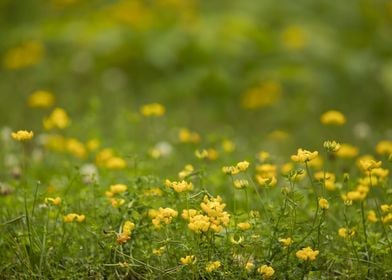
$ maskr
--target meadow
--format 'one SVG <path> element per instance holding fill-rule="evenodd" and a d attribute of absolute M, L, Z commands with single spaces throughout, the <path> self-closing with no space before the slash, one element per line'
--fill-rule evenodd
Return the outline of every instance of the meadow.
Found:
<path fill-rule="evenodd" d="M 283 1 L 279 5 L 270 0 L 260 1 L 147 0 L 85 1 L 80 0 L 22 1 L 2 0 L 0 7 L 0 279 L 392 279 L 392 191 L 390 171 L 392 164 L 392 38 L 389 34 L 392 24 L 392 1 L 386 1 Z"/>

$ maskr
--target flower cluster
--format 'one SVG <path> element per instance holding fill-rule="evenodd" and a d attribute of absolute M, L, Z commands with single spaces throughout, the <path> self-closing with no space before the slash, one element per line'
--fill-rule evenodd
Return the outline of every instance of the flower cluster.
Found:
<path fill-rule="evenodd" d="M 274 275 L 275 271 L 271 266 L 267 265 L 264 265 L 260 266 L 257 270 L 257 272 L 261 274 L 264 280 L 265 279 L 269 279 Z"/>
<path fill-rule="evenodd" d="M 12 132 L 11 135 L 12 138 L 17 141 L 27 141 L 33 138 L 34 134 L 32 131 L 20 130 L 16 132 Z"/>
<path fill-rule="evenodd" d="M 178 134 L 178 138 L 180 142 L 185 143 L 191 143 L 196 144 L 200 142 L 201 138 L 199 134 L 197 132 L 191 131 L 190 130 L 186 128 L 183 128 L 179 130 Z"/>
<path fill-rule="evenodd" d="M 346 117 L 339 111 L 335 110 L 331 110 L 322 114 L 320 118 L 321 123 L 325 125 L 333 125 L 340 126 L 346 123 Z"/>
<path fill-rule="evenodd" d="M 235 166 L 226 166 L 222 167 L 223 174 L 224 173 L 230 175 L 234 175 L 238 174 L 247 170 L 249 166 L 249 162 L 247 161 L 240 161 L 242 162 L 238 162 Z"/>
<path fill-rule="evenodd" d="M 170 208 L 164 208 L 160 207 L 158 210 L 154 209 L 150 209 L 148 213 L 149 216 L 152 220 L 152 224 L 153 224 L 155 228 L 159 229 L 161 228 L 161 224 L 170 224 L 172 221 L 172 219 L 178 216 L 178 212 Z"/>
<path fill-rule="evenodd" d="M 189 255 L 181 258 L 180 259 L 181 264 L 186 265 L 194 264 L 196 261 L 196 257 L 193 255 Z"/>
<path fill-rule="evenodd" d="M 166 110 L 164 106 L 158 103 L 153 103 L 144 105 L 140 108 L 140 112 L 143 116 L 150 117 L 154 116 L 157 117 L 164 115 Z"/>
<path fill-rule="evenodd" d="M 336 184 L 335 186 L 336 181 L 336 177 L 335 174 L 328 172 L 319 171 L 314 174 L 315 179 L 324 183 L 325 189 L 332 191 L 336 189 Z"/>
<path fill-rule="evenodd" d="M 112 149 L 107 148 L 102 150 L 96 155 L 96 163 L 98 166 L 103 167 L 109 169 L 124 169 L 127 165 L 126 161 L 122 158 L 114 155 L 114 153 Z"/>
<path fill-rule="evenodd" d="M 207 263 L 206 267 L 206 271 L 210 273 L 216 270 L 221 267 L 221 262 L 219 261 L 213 261 L 215 262 L 211 262 Z"/>
<path fill-rule="evenodd" d="M 60 108 L 55 108 L 49 116 L 43 120 L 43 125 L 46 130 L 50 130 L 55 128 L 59 129 L 63 129 L 69 126 L 70 124 L 70 119 L 68 115 L 64 109 Z"/>
<path fill-rule="evenodd" d="M 126 190 L 127 192 L 127 186 L 123 184 L 115 184 L 110 186 L 109 191 L 106 191 L 105 194 L 110 200 L 112 206 L 116 208 L 117 208 L 124 204 L 125 202 L 126 201 L 122 198 L 117 198 L 115 197 L 116 195 L 124 193 Z"/>
<path fill-rule="evenodd" d="M 258 165 L 256 168 L 257 173 L 255 177 L 257 182 L 262 186 L 268 186 L 272 187 L 276 185 L 277 183 L 277 178 L 276 180 L 277 173 L 277 169 L 276 165 L 270 164 L 265 163 L 265 164 Z"/>
<path fill-rule="evenodd" d="M 135 225 L 134 223 L 130 221 L 126 221 L 123 225 L 122 229 L 120 234 L 117 235 L 117 243 L 120 244 L 125 244 L 131 237 L 131 236 L 133 229 L 134 231 Z"/>
<path fill-rule="evenodd" d="M 307 150 L 302 150 L 304 149 L 299 148 L 296 155 L 292 155 L 291 158 L 292 161 L 301 163 L 305 163 L 315 159 L 318 155 L 318 153 L 317 151 L 311 152 Z"/>
<path fill-rule="evenodd" d="M 318 255 L 319 253 L 319 251 L 318 250 L 314 250 L 310 247 L 306 247 L 296 252 L 296 257 L 302 260 L 307 261 L 314 261 Z"/>
<path fill-rule="evenodd" d="M 51 107 L 54 103 L 55 99 L 53 94 L 51 92 L 44 90 L 37 90 L 30 95 L 27 101 L 29 107 L 36 108 L 46 108 Z"/>
<path fill-rule="evenodd" d="M 81 215 L 74 213 L 70 213 L 63 217 L 64 222 L 68 223 L 75 222 L 73 221 L 79 222 L 79 223 L 84 221 L 85 219 L 85 215 Z"/>
<path fill-rule="evenodd" d="M 189 191 L 193 190 L 193 185 L 190 181 L 189 183 L 185 181 L 184 180 L 180 182 L 167 180 L 165 182 L 165 186 L 169 188 L 171 188 L 176 192 L 180 193 L 182 192 Z"/>

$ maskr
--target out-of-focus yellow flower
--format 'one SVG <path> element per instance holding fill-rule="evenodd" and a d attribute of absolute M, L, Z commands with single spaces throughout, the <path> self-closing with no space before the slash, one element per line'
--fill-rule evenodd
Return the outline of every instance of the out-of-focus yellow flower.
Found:
<path fill-rule="evenodd" d="M 263 279 L 269 279 L 274 275 L 275 271 L 271 266 L 265 265 L 263 265 L 258 268 L 257 272 L 261 274 Z"/>
<path fill-rule="evenodd" d="M 253 262 L 251 261 L 247 261 L 249 262 L 246 262 L 245 266 L 245 270 L 248 272 L 251 272 L 254 268 L 255 266 Z"/>
<path fill-rule="evenodd" d="M 216 270 L 221 267 L 221 262 L 219 261 L 213 261 L 215 262 L 211 262 L 207 263 L 206 267 L 206 271 L 210 273 Z"/>
<path fill-rule="evenodd" d="M 186 128 L 183 128 L 179 130 L 178 137 L 179 141 L 183 143 L 191 143 L 196 144 L 200 142 L 201 138 L 199 134 L 197 132 L 191 131 L 190 130 Z"/>
<path fill-rule="evenodd" d="M 64 109 L 60 108 L 55 108 L 49 117 L 45 118 L 43 121 L 43 125 L 46 130 L 50 130 L 55 128 L 62 129 L 67 128 L 70 124 L 70 119 L 68 115 Z"/>
<path fill-rule="evenodd" d="M 93 139 L 88 140 L 85 145 L 86 145 L 86 146 L 89 151 L 93 151 L 97 150 L 100 146 L 100 142 L 97 138 L 93 138 Z"/>
<path fill-rule="evenodd" d="M 368 214 L 367 217 L 368 221 L 372 223 L 376 223 L 378 220 L 377 216 L 376 215 L 375 211 L 371 210 L 367 212 L 369 213 Z"/>
<path fill-rule="evenodd" d="M 320 118 L 321 123 L 325 125 L 335 125 L 339 126 L 345 124 L 346 122 L 346 117 L 339 111 L 334 110 L 330 110 L 322 114 Z"/>
<path fill-rule="evenodd" d="M 381 141 L 377 144 L 375 149 L 378 154 L 383 155 L 388 155 L 392 154 L 392 141 L 384 140 L 382 141 Z"/>
<path fill-rule="evenodd" d="M 319 253 L 319 251 L 318 250 L 314 250 L 310 247 L 306 247 L 296 252 L 296 257 L 302 260 L 307 261 L 314 261 L 318 255 Z"/>
<path fill-rule="evenodd" d="M 35 134 L 31 131 L 24 130 L 20 130 L 16 132 L 12 132 L 11 135 L 12 138 L 17 141 L 27 141 L 32 139 L 34 135 Z"/>
<path fill-rule="evenodd" d="M 283 141 L 289 138 L 290 136 L 291 135 L 287 132 L 282 130 L 275 130 L 271 132 L 266 136 L 269 138 L 269 139 L 277 141 Z"/>
<path fill-rule="evenodd" d="M 159 256 L 160 256 L 165 252 L 166 248 L 165 246 L 161 246 L 161 247 L 157 249 L 153 249 L 153 254 Z"/>
<path fill-rule="evenodd" d="M 280 98 L 282 91 L 281 84 L 276 81 L 268 80 L 255 87 L 249 89 L 242 94 L 242 98 L 241 103 L 242 107 L 246 109 L 253 110 L 261 108 L 270 106 L 276 103 Z"/>
<path fill-rule="evenodd" d="M 392 213 L 388 213 L 388 214 L 382 217 L 381 218 L 381 222 L 385 224 L 387 224 L 391 222 L 392 222 Z"/>
<path fill-rule="evenodd" d="M 110 190 L 106 192 L 106 196 L 109 197 L 113 197 L 114 195 L 124 193 L 126 190 L 127 192 L 127 186 L 124 184 L 113 184 L 115 185 L 111 185 L 109 189 L 111 189 Z"/>
<path fill-rule="evenodd" d="M 185 179 L 188 176 L 194 171 L 194 167 L 192 165 L 188 164 L 189 165 L 186 165 L 182 171 L 180 171 L 178 175 L 181 180 Z"/>
<path fill-rule="evenodd" d="M 238 179 L 234 180 L 233 184 L 236 189 L 242 189 L 248 186 L 249 186 L 249 184 L 248 180 L 244 179 Z"/>
<path fill-rule="evenodd" d="M 324 210 L 330 209 L 329 208 L 329 204 L 328 200 L 324 198 L 320 198 L 318 202 L 320 208 Z"/>
<path fill-rule="evenodd" d="M 187 191 L 189 191 L 193 190 L 193 185 L 191 182 L 187 182 L 183 180 L 183 181 L 180 182 L 167 180 L 165 182 L 165 186 L 169 188 L 171 188 L 175 191 L 179 193 Z"/>
<path fill-rule="evenodd" d="M 4 57 L 3 62 L 4 67 L 8 69 L 15 70 L 25 68 L 36 64 L 40 62 L 44 54 L 44 47 L 41 42 L 32 40 L 24 43 L 17 47 L 11 49 L 6 53 Z"/>
<path fill-rule="evenodd" d="M 250 164 L 248 161 L 240 161 L 242 162 L 238 162 L 236 166 L 237 167 L 239 171 L 243 172 L 247 170 Z"/>
<path fill-rule="evenodd" d="M 140 112 L 143 116 L 147 117 L 151 117 L 153 116 L 157 117 L 161 116 L 165 114 L 165 108 L 162 104 L 156 103 L 153 103 L 144 105 L 140 108 Z"/>
<path fill-rule="evenodd" d="M 299 50 L 304 48 L 307 44 L 307 40 L 306 35 L 303 29 L 299 26 L 294 25 L 290 25 L 283 30 L 282 35 L 282 42 L 284 46 L 288 49 Z"/>
<path fill-rule="evenodd" d="M 189 255 L 181 258 L 180 259 L 181 264 L 186 265 L 194 264 L 196 261 L 196 257 L 193 255 Z"/>
<path fill-rule="evenodd" d="M 318 152 L 317 151 L 311 152 L 307 150 L 304 150 L 300 148 L 300 149 L 297 150 L 297 154 L 296 155 L 292 155 L 291 158 L 292 161 L 297 162 L 303 163 L 308 162 L 314 159 L 318 156 Z"/>
<path fill-rule="evenodd" d="M 200 159 L 207 159 L 212 161 L 217 159 L 219 155 L 217 151 L 215 149 L 209 148 L 210 149 L 196 150 L 195 152 L 195 156 Z"/>
<path fill-rule="evenodd" d="M 283 246 L 286 247 L 290 246 L 293 242 L 292 238 L 290 237 L 286 238 L 280 238 L 279 240 L 280 244 L 281 242 Z"/>
<path fill-rule="evenodd" d="M 70 213 L 63 217 L 64 222 L 69 223 L 76 221 L 77 222 L 83 222 L 85 219 L 85 215 L 81 215 L 73 213 Z"/>
<path fill-rule="evenodd" d="M 178 212 L 170 208 L 164 208 L 160 207 L 158 210 L 154 209 L 150 209 L 148 213 L 149 217 L 152 219 L 152 223 L 153 225 L 156 229 L 160 229 L 161 228 L 161 224 L 170 224 L 172 221 L 172 219 L 178 216 Z"/>
<path fill-rule="evenodd" d="M 45 90 L 37 90 L 32 93 L 29 97 L 27 101 L 29 107 L 36 108 L 46 108 L 50 107 L 54 104 L 55 100 L 53 93 Z"/>
<path fill-rule="evenodd" d="M 314 174 L 315 179 L 325 183 L 324 184 L 326 189 L 332 191 L 336 189 L 336 185 L 335 184 L 336 178 L 335 174 L 328 172 L 319 171 Z"/>
<path fill-rule="evenodd" d="M 359 152 L 358 148 L 352 145 L 343 143 L 343 144 L 340 145 L 340 149 L 335 153 L 336 156 L 342 158 L 353 158 L 357 156 Z"/>
<path fill-rule="evenodd" d="M 355 228 L 350 229 L 344 228 L 340 228 L 338 231 L 338 235 L 343 238 L 347 238 L 352 237 L 356 234 L 356 232 Z"/>
<path fill-rule="evenodd" d="M 46 198 L 45 199 L 45 203 L 48 204 L 50 203 L 54 205 L 60 205 L 61 203 L 61 198 L 59 197 L 54 198 L 48 197 Z"/>
<path fill-rule="evenodd" d="M 381 161 L 369 160 L 360 160 L 359 162 L 361 170 L 364 171 L 370 171 L 376 168 L 377 168 L 381 167 L 382 163 Z"/>
<path fill-rule="evenodd" d="M 224 152 L 228 153 L 232 153 L 235 149 L 235 144 L 230 140 L 226 139 L 222 141 L 222 147 L 224 151 Z"/>
<path fill-rule="evenodd" d="M 110 200 L 112 207 L 117 208 L 118 208 L 124 204 L 125 202 L 125 200 L 120 198 L 111 198 Z"/>
<path fill-rule="evenodd" d="M 162 190 L 159 188 L 152 188 L 148 189 L 143 192 L 144 196 L 162 196 L 163 194 Z"/>
<path fill-rule="evenodd" d="M 245 231 L 250 229 L 251 228 L 251 224 L 247 222 L 241 222 L 243 223 L 238 223 L 237 226 L 240 230 Z"/>
<path fill-rule="evenodd" d="M 78 158 L 82 159 L 86 157 L 87 153 L 86 149 L 83 143 L 78 140 L 74 138 L 71 138 L 66 140 L 66 149 L 69 153 Z"/>

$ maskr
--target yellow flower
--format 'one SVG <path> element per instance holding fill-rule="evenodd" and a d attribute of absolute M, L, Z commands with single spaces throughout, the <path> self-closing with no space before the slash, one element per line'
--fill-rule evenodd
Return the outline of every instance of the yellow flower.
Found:
<path fill-rule="evenodd" d="M 287 49 L 298 50 L 302 49 L 306 46 L 307 42 L 306 34 L 305 33 L 301 27 L 295 25 L 291 25 L 289 26 L 283 30 L 282 36 L 282 40 L 283 44 Z"/>
<path fill-rule="evenodd" d="M 222 172 L 228 175 L 235 175 L 239 173 L 241 171 L 235 166 L 223 166 L 222 168 Z"/>
<path fill-rule="evenodd" d="M 376 146 L 376 152 L 381 155 L 388 155 L 392 154 L 392 141 L 384 140 L 382 141 L 380 141 Z"/>
<path fill-rule="evenodd" d="M 64 222 L 69 223 L 74 222 L 72 221 L 83 222 L 85 219 L 85 215 L 81 215 L 73 213 L 70 213 L 63 217 Z"/>
<path fill-rule="evenodd" d="M 320 120 L 322 124 L 327 125 L 335 125 L 339 126 L 345 124 L 346 122 L 346 117 L 339 111 L 334 110 L 330 110 L 321 115 Z"/>
<path fill-rule="evenodd" d="M 142 106 L 140 109 L 141 114 L 144 116 L 149 117 L 154 116 L 158 117 L 164 115 L 165 113 L 165 107 L 162 105 L 158 103 L 150 103 L 152 104 L 147 104 Z"/>
<path fill-rule="evenodd" d="M 314 159 L 318 156 L 318 152 L 317 151 L 311 152 L 307 150 L 304 150 L 300 148 L 300 149 L 297 150 L 297 154 L 291 156 L 291 160 L 295 162 L 299 162 L 303 163 L 308 162 Z"/>
<path fill-rule="evenodd" d="M 188 256 L 180 258 L 180 262 L 184 265 L 194 264 L 196 261 L 196 257 L 193 255 L 188 255 Z"/>
<path fill-rule="evenodd" d="M 321 209 L 325 210 L 329 209 L 329 204 L 328 200 L 324 198 L 320 198 L 318 203 Z"/>
<path fill-rule="evenodd" d="M 211 262 L 207 263 L 206 267 L 206 271 L 210 273 L 211 272 L 215 271 L 216 270 L 220 267 L 221 267 L 221 265 L 220 261 L 213 261 L 215 262 Z"/>
<path fill-rule="evenodd" d="M 235 188 L 240 189 L 242 189 L 248 186 L 249 186 L 249 184 L 248 180 L 244 179 L 238 179 L 234 180 L 234 184 L 233 182 Z"/>
<path fill-rule="evenodd" d="M 153 249 L 153 253 L 154 255 L 161 256 L 166 249 L 166 248 L 165 246 L 161 246 L 161 247 L 157 249 Z"/>
<path fill-rule="evenodd" d="M 51 92 L 44 90 L 37 90 L 30 95 L 27 101 L 29 107 L 36 108 L 46 108 L 51 107 L 54 103 L 55 99 L 53 94 Z"/>
<path fill-rule="evenodd" d="M 369 160 L 361 160 L 359 161 L 360 165 L 360 168 L 364 171 L 371 171 L 373 169 L 381 167 L 382 163 L 381 161 Z"/>
<path fill-rule="evenodd" d="M 45 118 L 43 121 L 43 125 L 46 130 L 50 130 L 55 128 L 62 129 L 63 129 L 69 126 L 70 122 L 68 115 L 64 109 L 60 108 L 55 108 L 49 117 Z"/>
<path fill-rule="evenodd" d="M 153 226 L 157 229 L 161 229 L 161 224 L 170 224 L 172 221 L 172 219 L 178 216 L 178 212 L 170 208 L 164 208 L 160 207 L 158 210 L 152 209 L 149 210 L 148 214 L 152 221 Z"/>
<path fill-rule="evenodd" d="M 89 151 L 94 151 L 98 149 L 100 145 L 100 141 L 98 139 L 94 138 L 92 139 L 91 139 L 86 142 L 86 146 Z"/>
<path fill-rule="evenodd" d="M 241 222 L 243 223 L 239 223 L 238 222 L 237 227 L 243 231 L 249 230 L 251 228 L 251 224 L 247 222 Z"/>
<path fill-rule="evenodd" d="M 86 157 L 87 153 L 86 149 L 83 143 L 78 140 L 74 138 L 71 138 L 66 140 L 66 149 L 69 153 L 78 158 L 82 159 Z"/>
<path fill-rule="evenodd" d="M 340 149 L 337 151 L 335 155 L 338 157 L 343 158 L 353 158 L 357 156 L 359 152 L 358 148 L 354 146 L 349 144 L 344 144 L 344 143 L 340 145 Z"/>
<path fill-rule="evenodd" d="M 377 216 L 376 215 L 375 211 L 371 210 L 368 213 L 367 217 L 368 221 L 372 223 L 376 223 L 378 220 Z"/>
<path fill-rule="evenodd" d="M 5 68 L 15 70 L 25 68 L 36 64 L 40 62 L 44 54 L 44 47 L 41 42 L 33 40 L 26 42 L 19 46 L 11 49 L 5 54 L 3 63 Z"/>
<path fill-rule="evenodd" d="M 247 170 L 249 166 L 250 165 L 248 161 L 241 161 L 243 162 L 238 162 L 236 166 L 237 167 L 239 171 L 243 172 Z"/>
<path fill-rule="evenodd" d="M 110 192 L 114 194 L 117 194 L 125 192 L 127 190 L 127 186 L 124 184 L 115 184 L 110 186 Z"/>
<path fill-rule="evenodd" d="M 326 189 L 332 191 L 336 189 L 335 183 L 336 179 L 336 177 L 333 173 L 320 171 L 314 174 L 315 179 L 325 183 L 324 184 Z"/>
<path fill-rule="evenodd" d="M 259 267 L 257 271 L 262 275 L 263 279 L 269 279 L 274 275 L 275 271 L 271 266 L 265 265 L 263 265 Z"/>
<path fill-rule="evenodd" d="M 230 238 L 230 242 L 233 244 L 237 245 L 241 244 L 244 240 L 244 237 L 242 236 L 240 236 L 238 240 L 234 239 L 234 236 L 231 236 Z"/>
<path fill-rule="evenodd" d="M 235 144 L 230 140 L 226 139 L 222 141 L 222 146 L 223 150 L 227 153 L 232 153 L 235 149 Z"/>
<path fill-rule="evenodd" d="M 249 261 L 245 264 L 245 269 L 249 272 L 251 272 L 254 268 L 255 266 L 253 262 Z"/>
<path fill-rule="evenodd" d="M 188 176 L 194 171 L 194 167 L 192 165 L 188 164 L 189 165 L 186 165 L 182 171 L 180 171 L 178 175 L 181 180 L 182 180 Z"/>
<path fill-rule="evenodd" d="M 292 238 L 290 237 L 286 238 L 281 238 L 280 237 L 279 242 L 281 242 L 284 247 L 286 247 L 290 246 L 293 242 Z"/>
<path fill-rule="evenodd" d="M 270 106 L 278 102 L 282 93 L 282 88 L 279 82 L 273 80 L 269 80 L 261 83 L 260 85 L 250 88 L 243 93 L 241 97 L 241 103 L 242 107 L 246 109 L 253 110 L 261 108 Z"/>
<path fill-rule="evenodd" d="M 199 134 L 196 132 L 190 131 L 186 128 L 181 128 L 178 134 L 179 141 L 183 143 L 191 143 L 195 144 L 199 143 L 201 139 Z"/>
<path fill-rule="evenodd" d="M 296 252 L 296 257 L 302 260 L 307 261 L 307 260 L 314 261 L 319 253 L 319 251 L 318 250 L 314 250 L 310 247 L 306 247 Z"/>
<path fill-rule="evenodd" d="M 340 228 L 338 231 L 338 235 L 343 238 L 353 237 L 356 233 L 355 228 L 350 229 L 344 228 Z"/>
<path fill-rule="evenodd" d="M 126 202 L 124 201 L 126 200 L 122 199 L 113 198 L 110 200 L 111 202 L 112 207 L 117 208 L 118 208 L 124 204 Z"/>
<path fill-rule="evenodd" d="M 325 141 L 323 144 L 324 148 L 329 152 L 334 153 L 338 152 L 341 146 L 340 144 L 335 141 Z"/>
<path fill-rule="evenodd" d="M 12 132 L 11 135 L 12 138 L 17 141 L 27 141 L 32 139 L 34 135 L 34 133 L 32 131 L 20 130 L 16 132 Z"/>
<path fill-rule="evenodd" d="M 131 237 L 132 231 L 134 230 L 135 226 L 135 224 L 134 223 L 130 221 L 127 221 L 123 224 L 122 231 L 117 237 L 117 243 L 119 244 L 123 244 L 127 242 Z"/>
<path fill-rule="evenodd" d="M 171 182 L 170 180 L 166 180 L 165 183 L 166 187 L 171 188 L 175 191 L 179 193 L 187 191 L 189 191 L 193 190 L 193 185 L 190 181 L 189 183 L 183 180 L 184 181 L 178 182 L 175 181 Z"/>
<path fill-rule="evenodd" d="M 392 205 L 391 205 L 384 204 L 380 206 L 382 212 L 385 213 L 390 212 L 392 209 Z"/>
<path fill-rule="evenodd" d="M 60 197 L 52 198 L 49 197 L 45 198 L 45 203 L 48 204 L 49 202 L 53 204 L 54 205 L 60 205 L 61 203 L 61 199 Z"/>

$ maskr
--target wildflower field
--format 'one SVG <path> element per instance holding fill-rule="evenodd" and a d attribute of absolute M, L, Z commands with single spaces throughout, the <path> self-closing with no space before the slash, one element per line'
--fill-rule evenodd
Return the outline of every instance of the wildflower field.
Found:
<path fill-rule="evenodd" d="M 392 163 L 392 0 L 328 1 L 281 1 L 127 0 L 26 0 L 22 1 L 0 0 L 0 279 L 392 279 L 392 189 L 390 172 Z"/>

